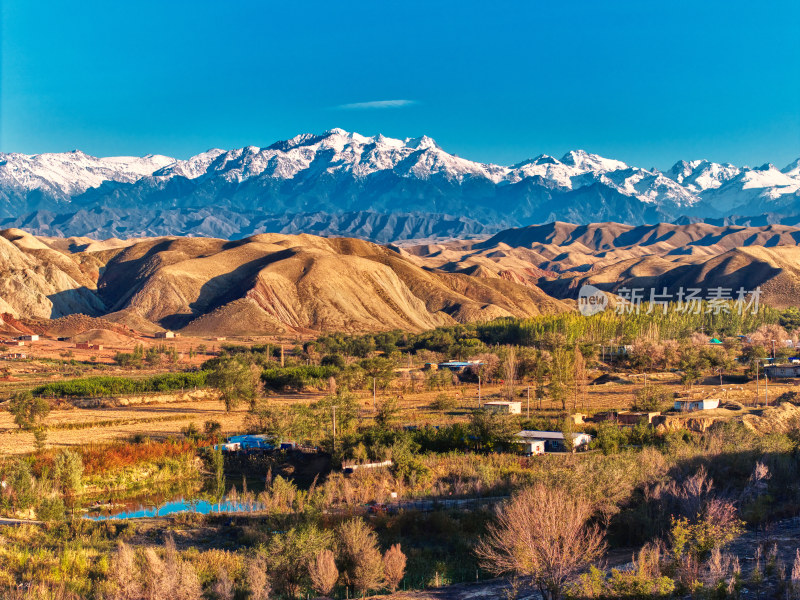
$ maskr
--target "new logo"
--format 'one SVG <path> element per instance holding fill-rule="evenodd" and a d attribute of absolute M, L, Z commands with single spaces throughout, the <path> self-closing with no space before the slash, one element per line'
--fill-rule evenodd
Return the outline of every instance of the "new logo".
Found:
<path fill-rule="evenodd" d="M 605 292 L 592 285 L 587 284 L 580 288 L 578 300 L 578 307 L 581 314 L 585 316 L 590 316 L 604 311 L 608 306 L 608 298 Z"/>

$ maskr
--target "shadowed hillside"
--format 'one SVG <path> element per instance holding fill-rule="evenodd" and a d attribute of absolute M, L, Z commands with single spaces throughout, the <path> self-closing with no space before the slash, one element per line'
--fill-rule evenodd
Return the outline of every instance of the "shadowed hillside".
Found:
<path fill-rule="evenodd" d="M 667 289 L 674 293 L 679 287 L 750 289 L 761 285 L 764 301 L 779 307 L 794 305 L 800 291 L 800 251 L 797 246 L 800 229 L 781 225 L 759 227 L 717 226 L 701 223 L 678 225 L 665 223 L 648 226 L 633 226 L 617 223 L 602 223 L 580 225 L 556 222 L 550 224 L 503 231 L 484 241 L 466 241 L 403 247 L 401 251 L 416 263 L 456 273 L 467 273 L 489 279 L 498 277 L 539 287 L 556 298 L 575 298 L 581 285 L 591 284 L 611 292 L 626 287 Z"/>

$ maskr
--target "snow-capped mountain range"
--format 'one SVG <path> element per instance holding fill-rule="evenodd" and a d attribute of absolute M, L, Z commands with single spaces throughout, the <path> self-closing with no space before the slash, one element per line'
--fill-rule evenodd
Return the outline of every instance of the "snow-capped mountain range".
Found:
<path fill-rule="evenodd" d="M 277 215 L 323 215 L 371 215 L 370 232 L 378 225 L 375 215 L 398 214 L 428 215 L 430 219 L 468 217 L 484 224 L 488 232 L 508 225 L 525 225 L 559 220 L 579 223 L 615 221 L 637 224 L 672 221 L 682 217 L 716 219 L 771 216 L 776 219 L 800 216 L 800 158 L 781 170 L 772 165 L 753 168 L 714 163 L 704 160 L 680 161 L 666 172 L 632 166 L 577 149 L 559 159 L 544 155 L 509 166 L 480 163 L 449 154 L 427 136 L 402 140 L 380 136 L 368 137 L 334 128 L 320 135 L 304 134 L 263 148 L 252 146 L 231 150 L 213 149 L 184 160 L 161 156 L 96 158 L 80 152 L 29 155 L 0 153 L 0 225 L 28 226 L 37 233 L 108 235 L 197 234 L 237 237 L 267 228 Z M 148 226 L 118 225 L 126 211 L 135 211 Z M 217 208 L 220 216 L 205 213 L 201 225 L 186 214 Z M 346 234 L 359 235 L 350 221 Z M 68 230 L 58 229 L 58 223 L 70 223 Z M 360 237 L 376 237 L 367 231 Z M 159 230 L 159 215 L 165 223 Z"/>

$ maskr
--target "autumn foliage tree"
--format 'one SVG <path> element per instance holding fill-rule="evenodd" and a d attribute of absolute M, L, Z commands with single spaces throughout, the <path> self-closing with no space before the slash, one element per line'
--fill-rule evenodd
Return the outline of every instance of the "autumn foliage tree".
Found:
<path fill-rule="evenodd" d="M 137 560 L 136 552 L 122 541 L 112 561 L 109 573 L 109 585 L 112 590 L 108 597 L 114 600 L 162 600 L 166 598 L 173 600 L 201 600 L 203 596 L 201 583 L 194 567 L 180 556 L 173 540 L 170 536 L 165 543 L 163 554 L 159 555 L 155 548 L 149 547 L 145 549 L 141 560 Z"/>
<path fill-rule="evenodd" d="M 326 549 L 319 552 L 309 565 L 309 574 L 314 591 L 320 595 L 326 597 L 330 595 L 338 580 L 339 576 L 339 572 L 336 566 L 334 555 L 332 551 Z"/>
<path fill-rule="evenodd" d="M 392 593 L 396 591 L 405 574 L 406 562 L 406 555 L 403 553 L 399 544 L 394 544 L 384 553 L 383 561 L 385 580 L 387 586 Z"/>
<path fill-rule="evenodd" d="M 490 525 L 487 533 L 476 548 L 476 552 L 483 566 L 492 573 L 521 579 L 537 587 L 546 600 L 559 600 L 567 584 L 577 576 L 582 569 L 601 554 L 604 548 L 603 536 L 597 527 L 589 524 L 592 511 L 587 501 L 558 487 L 550 487 L 539 483 L 521 491 L 499 510 L 496 522 Z"/>
<path fill-rule="evenodd" d="M 357 518 L 346 521 L 339 526 L 340 542 L 340 553 L 346 581 L 364 596 L 369 591 L 380 587 L 384 581 L 383 559 L 378 548 L 376 533 L 361 519 Z"/>
<path fill-rule="evenodd" d="M 139 568 L 136 562 L 136 556 L 134 550 L 128 545 L 121 541 L 118 546 L 116 554 L 111 562 L 111 566 L 108 574 L 109 580 L 114 589 L 113 593 L 109 597 L 113 600 L 139 600 L 142 596 L 142 585 L 140 579 L 140 575 Z"/>
<path fill-rule="evenodd" d="M 246 573 L 247 584 L 250 600 L 268 600 L 271 590 L 271 586 L 267 574 L 267 565 L 266 560 L 263 556 L 259 555 L 248 562 Z"/>
<path fill-rule="evenodd" d="M 518 363 L 515 348 L 512 346 L 507 349 L 503 365 L 504 391 L 505 398 L 510 401 L 514 399 L 515 393 L 515 383 L 517 376 Z"/>

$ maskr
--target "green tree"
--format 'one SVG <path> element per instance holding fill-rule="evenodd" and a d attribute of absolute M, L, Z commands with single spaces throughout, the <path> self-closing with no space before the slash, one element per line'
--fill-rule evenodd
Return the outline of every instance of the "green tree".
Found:
<path fill-rule="evenodd" d="M 232 410 L 242 402 L 248 402 L 252 408 L 258 395 L 258 375 L 254 365 L 245 364 L 233 358 L 226 358 L 218 362 L 208 376 L 207 381 L 208 385 L 217 389 L 220 393 L 220 398 L 224 403 L 227 411 Z"/>
<path fill-rule="evenodd" d="M 606 455 L 613 454 L 619 451 L 620 447 L 627 442 L 627 437 L 624 432 L 616 423 L 605 421 L 599 424 L 597 430 L 597 435 L 594 444 L 597 447 Z"/>
<path fill-rule="evenodd" d="M 564 450 L 567 452 L 575 452 L 575 446 L 574 441 L 575 437 L 574 430 L 574 423 L 571 417 L 568 415 L 562 420 L 562 433 L 564 437 Z"/>
<path fill-rule="evenodd" d="M 82 477 L 84 469 L 82 458 L 80 454 L 68 449 L 63 450 L 55 457 L 53 467 L 53 476 L 54 482 L 60 490 L 63 495 L 69 498 L 73 498 L 82 489 Z"/>
<path fill-rule="evenodd" d="M 566 410 L 566 403 L 569 386 L 573 379 L 573 373 L 574 353 L 563 347 L 556 347 L 552 353 L 550 394 L 553 400 L 561 403 L 562 410 Z"/>
<path fill-rule="evenodd" d="M 505 448 L 510 446 L 513 440 L 513 436 L 519 429 L 518 420 L 511 416 L 484 409 L 473 411 L 470 421 L 470 430 L 481 448 L 490 451 L 500 448 Z"/>
<path fill-rule="evenodd" d="M 45 522 L 58 522 L 64 520 L 66 511 L 63 500 L 57 496 L 49 496 L 40 499 L 35 511 L 38 519 Z"/>
<path fill-rule="evenodd" d="M 204 424 L 204 434 L 207 439 L 216 442 L 220 439 L 222 430 L 221 424 L 217 421 L 213 420 L 207 420 Z"/>
<path fill-rule="evenodd" d="M 13 505 L 15 508 L 24 510 L 32 506 L 36 500 L 36 496 L 33 476 L 29 462 L 25 459 L 18 459 L 12 466 L 7 475 L 6 479 Z"/>
<path fill-rule="evenodd" d="M 652 412 L 659 411 L 663 405 L 670 403 L 673 395 L 669 389 L 663 386 L 657 385 L 648 385 L 635 392 L 635 399 L 632 407 L 633 411 Z"/>
<path fill-rule="evenodd" d="M 221 498 L 225 495 L 226 483 L 224 469 L 224 457 L 221 446 L 222 445 L 218 444 L 211 449 L 210 456 L 211 467 L 214 474 L 214 480 L 215 488 L 214 493 L 216 498 Z"/>
<path fill-rule="evenodd" d="M 327 396 L 312 406 L 319 411 L 326 423 L 329 423 L 332 431 L 334 407 L 335 411 L 337 435 L 344 435 L 352 433 L 354 431 L 359 418 L 359 404 L 356 396 L 346 391 L 339 390 L 336 394 L 332 394 Z"/>
<path fill-rule="evenodd" d="M 45 417 L 50 413 L 50 406 L 46 399 L 39 397 L 34 397 L 30 391 L 25 391 L 13 395 L 9 403 L 9 410 L 13 416 L 15 424 L 22 430 L 29 431 L 34 434 L 35 442 L 37 448 L 42 448 L 46 440 L 46 429 L 42 422 Z"/>
<path fill-rule="evenodd" d="M 375 357 L 373 358 L 365 359 L 360 362 L 361 367 L 363 368 L 368 378 L 375 378 L 377 386 L 385 389 L 394 377 L 394 370 L 395 366 L 392 360 L 382 357 Z"/>
<path fill-rule="evenodd" d="M 308 566 L 323 550 L 329 549 L 332 545 L 333 540 L 332 532 L 328 530 L 321 530 L 312 524 L 289 529 L 288 531 L 274 535 L 266 549 L 266 558 L 268 569 L 274 586 L 291 598 L 298 597 L 304 588 L 313 586 L 309 575 Z"/>
<path fill-rule="evenodd" d="M 692 386 L 703 374 L 710 366 L 708 360 L 708 356 L 701 353 L 694 348 L 685 348 L 681 353 L 681 357 L 679 363 L 679 369 L 683 372 L 681 376 L 681 382 L 687 386 Z"/>
<path fill-rule="evenodd" d="M 400 408 L 396 398 L 394 397 L 389 397 L 379 404 L 375 420 L 377 425 L 383 429 L 391 429 L 398 421 L 400 413 Z"/>

